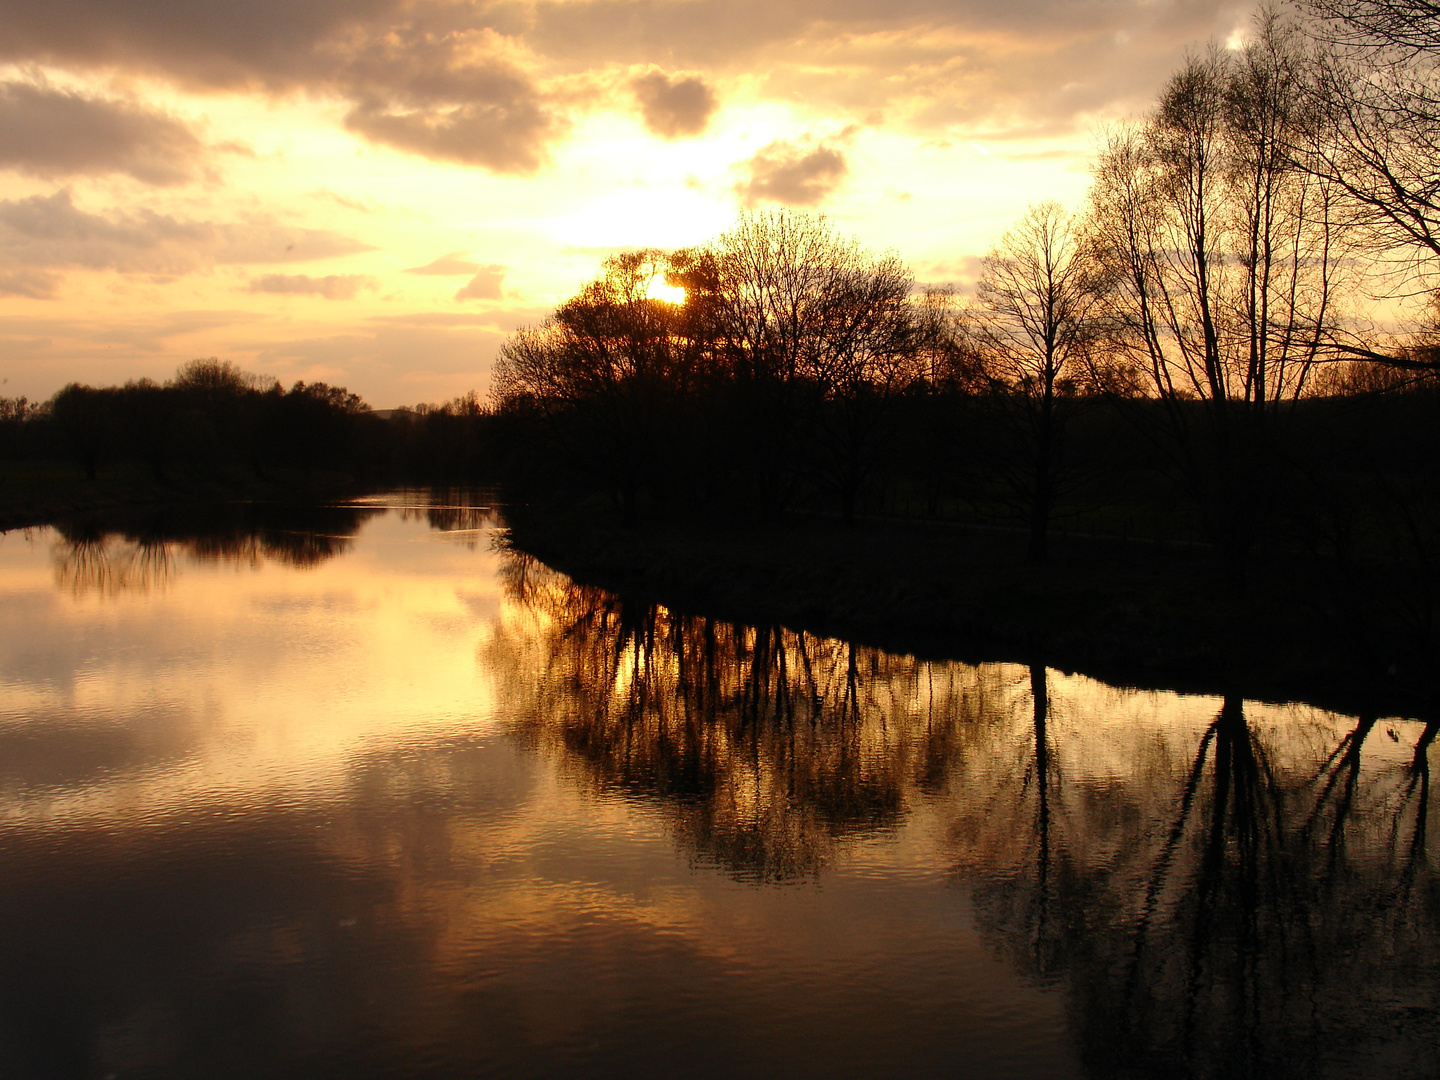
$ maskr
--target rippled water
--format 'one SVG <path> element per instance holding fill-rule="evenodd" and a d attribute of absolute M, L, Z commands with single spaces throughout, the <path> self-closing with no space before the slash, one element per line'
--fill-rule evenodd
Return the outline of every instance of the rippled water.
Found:
<path fill-rule="evenodd" d="M 1440 1072 L 1440 907 L 1430 783 L 1435 723 L 1114 687 L 1041 667 L 925 661 L 773 627 L 743 627 L 622 601 L 494 544 L 499 519 L 474 498 L 423 499 L 413 493 L 312 510 L 254 507 L 139 522 L 117 532 L 35 529 L 0 539 L 0 1076 L 275 1076 L 1433 1076 Z"/>

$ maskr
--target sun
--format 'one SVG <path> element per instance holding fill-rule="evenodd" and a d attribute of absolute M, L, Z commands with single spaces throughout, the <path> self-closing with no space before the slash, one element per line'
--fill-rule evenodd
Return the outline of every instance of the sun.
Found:
<path fill-rule="evenodd" d="M 663 277 L 657 275 L 648 285 L 646 292 L 648 298 L 678 305 L 684 304 L 687 298 L 686 289 L 682 286 L 668 284 Z"/>

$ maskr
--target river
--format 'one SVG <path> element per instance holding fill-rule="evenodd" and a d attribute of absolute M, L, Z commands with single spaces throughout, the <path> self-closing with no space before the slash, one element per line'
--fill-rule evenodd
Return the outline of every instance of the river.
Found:
<path fill-rule="evenodd" d="M 747 627 L 639 603 L 575 583 L 505 544 L 502 517 L 481 493 L 394 492 L 342 505 L 174 511 L 120 528 L 34 528 L 0 536 L 0 1069 L 4 1077 L 263 1077 L 502 1076 L 1425 1077 L 1440 1075 L 1440 886 L 1430 777 L 1436 722 L 1117 686 L 1045 667 L 919 659 L 776 626 Z"/>

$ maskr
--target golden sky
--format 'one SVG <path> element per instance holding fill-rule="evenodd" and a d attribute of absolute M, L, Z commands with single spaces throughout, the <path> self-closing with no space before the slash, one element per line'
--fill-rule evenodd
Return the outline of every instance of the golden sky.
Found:
<path fill-rule="evenodd" d="M 0 395 L 45 398 L 71 380 L 105 385 L 143 376 L 164 380 L 185 359 L 215 355 L 267 376 L 344 384 L 380 409 L 484 390 L 499 342 L 573 293 L 615 249 L 683 246 L 721 233 L 743 208 L 782 205 L 821 210 L 872 249 L 898 251 L 923 282 L 966 282 L 988 246 L 1033 202 L 1052 197 L 1077 207 L 1088 184 L 1088 160 L 1101 124 L 1143 111 L 1187 50 L 1245 32 L 1251 6 L 1214 0 L 587 0 L 0 0 Z"/>

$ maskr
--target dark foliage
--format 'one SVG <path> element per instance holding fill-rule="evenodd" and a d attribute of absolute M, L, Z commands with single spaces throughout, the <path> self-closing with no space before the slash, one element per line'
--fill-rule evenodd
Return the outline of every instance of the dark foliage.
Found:
<path fill-rule="evenodd" d="M 372 482 L 473 482 L 489 475 L 492 416 L 474 393 L 447 404 L 395 410 L 382 419 L 354 392 L 322 383 L 297 382 L 289 389 L 213 358 L 188 362 L 164 385 L 145 379 L 107 388 L 70 383 L 42 407 L 22 399 L 0 400 L 0 462 L 69 463 L 92 482 L 110 476 L 143 477 L 161 484 L 202 481 L 279 481 L 319 473 Z"/>

